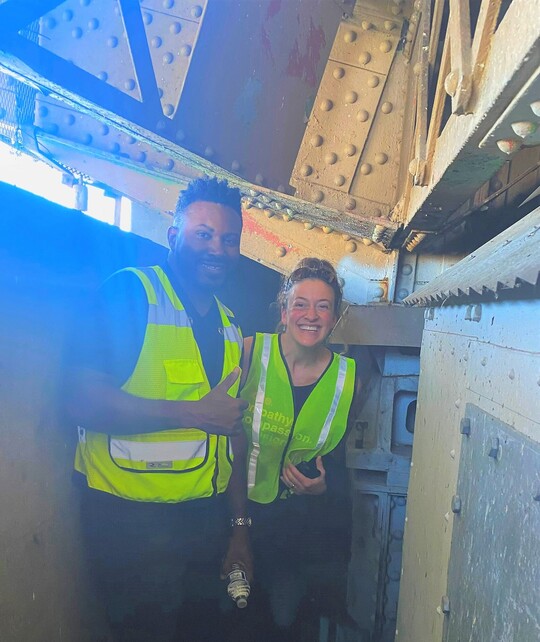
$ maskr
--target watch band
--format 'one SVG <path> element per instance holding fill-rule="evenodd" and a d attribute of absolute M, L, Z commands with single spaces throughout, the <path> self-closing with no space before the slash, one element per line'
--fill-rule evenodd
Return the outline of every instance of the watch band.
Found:
<path fill-rule="evenodd" d="M 250 517 L 234 517 L 236 518 L 231 518 L 230 522 L 230 526 L 232 527 L 237 526 L 246 526 L 250 527 L 252 524 L 252 518 Z"/>

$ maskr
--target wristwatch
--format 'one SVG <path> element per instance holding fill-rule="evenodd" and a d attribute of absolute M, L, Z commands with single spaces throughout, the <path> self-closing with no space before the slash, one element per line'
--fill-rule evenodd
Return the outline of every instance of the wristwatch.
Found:
<path fill-rule="evenodd" d="M 246 526 L 250 527 L 252 524 L 252 518 L 250 517 L 236 517 L 230 519 L 230 525 L 231 527 L 240 526 Z"/>

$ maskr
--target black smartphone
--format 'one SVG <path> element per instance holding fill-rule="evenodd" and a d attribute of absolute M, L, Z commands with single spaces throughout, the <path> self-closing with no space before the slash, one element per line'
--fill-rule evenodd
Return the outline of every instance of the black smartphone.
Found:
<path fill-rule="evenodd" d="M 301 462 L 295 466 L 301 474 L 308 478 L 313 479 L 318 477 L 322 474 L 316 466 L 316 461 L 315 459 Z"/>

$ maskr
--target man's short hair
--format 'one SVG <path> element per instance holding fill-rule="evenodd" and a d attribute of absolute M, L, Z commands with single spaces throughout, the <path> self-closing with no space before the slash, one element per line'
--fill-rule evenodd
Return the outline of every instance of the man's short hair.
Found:
<path fill-rule="evenodd" d="M 178 226 L 182 221 L 183 214 L 188 206 L 195 202 L 204 201 L 215 203 L 231 208 L 242 218 L 241 201 L 241 194 L 239 189 L 230 187 L 227 181 L 214 178 L 205 177 L 194 180 L 190 182 L 185 190 L 181 191 L 176 206 L 174 216 L 174 225 Z"/>

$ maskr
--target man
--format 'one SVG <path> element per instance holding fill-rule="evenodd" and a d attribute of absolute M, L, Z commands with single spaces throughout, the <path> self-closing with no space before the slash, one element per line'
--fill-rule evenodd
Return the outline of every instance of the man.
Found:
<path fill-rule="evenodd" d="M 75 469 L 86 478 L 83 501 L 83 524 L 91 558 L 117 641 L 179 640 L 178 610 L 189 589 L 182 580 L 188 561 L 218 561 L 223 552 L 225 513 L 223 497 L 228 485 L 232 535 L 226 564 L 239 561 L 251 567 L 247 545 L 243 462 L 239 457 L 234 465 L 229 438 L 239 435 L 245 402 L 237 398 L 242 341 L 231 312 L 216 299 L 213 292 L 222 285 L 238 260 L 242 223 L 239 191 L 215 179 L 197 179 L 181 193 L 168 237 L 170 250 L 166 265 L 142 269 L 128 268 L 113 275 L 102 288 L 95 325 L 97 334 L 86 342 L 89 347 L 74 382 L 69 408 L 80 427 Z"/>

